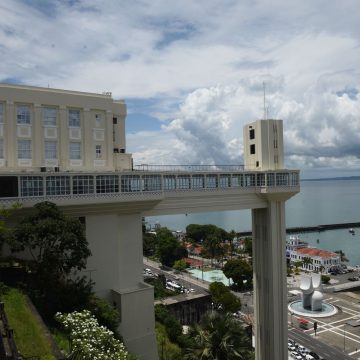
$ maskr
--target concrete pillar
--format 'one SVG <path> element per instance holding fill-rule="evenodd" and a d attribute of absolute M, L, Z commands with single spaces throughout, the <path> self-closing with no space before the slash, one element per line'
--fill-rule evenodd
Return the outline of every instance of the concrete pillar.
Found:
<path fill-rule="evenodd" d="M 58 132 L 59 152 L 58 156 L 60 169 L 64 171 L 69 169 L 69 141 L 68 118 L 68 114 L 66 106 L 59 106 Z"/>
<path fill-rule="evenodd" d="M 285 243 L 286 239 L 285 224 L 285 202 L 269 199 L 268 207 L 266 208 L 252 210 L 253 248 L 254 286 L 255 324 L 255 348 L 256 360 L 288 360 L 287 340 L 288 338 L 287 323 L 287 296 L 286 273 Z"/>
<path fill-rule="evenodd" d="M 92 215 L 86 216 L 86 234 L 92 254 L 87 263 L 87 272 L 95 284 L 94 290 L 99 296 L 107 299 L 119 309 L 121 317 L 120 331 L 127 349 L 141 360 L 158 360 L 155 332 L 154 301 L 153 288 L 143 282 L 142 233 L 142 217 L 139 213 L 122 215 L 113 214 L 101 215 Z"/>
<path fill-rule="evenodd" d="M 84 107 L 83 112 L 82 132 L 83 160 L 83 166 L 87 169 L 93 169 L 93 162 L 95 155 L 95 149 L 92 130 L 93 129 L 90 109 Z"/>
<path fill-rule="evenodd" d="M 44 142 L 43 126 L 42 119 L 42 108 L 41 104 L 34 104 L 34 108 L 32 122 L 32 162 L 32 166 L 38 169 L 45 165 Z"/>

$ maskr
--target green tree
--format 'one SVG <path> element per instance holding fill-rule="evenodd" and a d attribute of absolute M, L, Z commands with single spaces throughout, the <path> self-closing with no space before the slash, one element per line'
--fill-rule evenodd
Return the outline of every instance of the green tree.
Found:
<path fill-rule="evenodd" d="M 295 270 L 295 274 L 299 274 L 299 268 L 302 267 L 303 262 L 300 260 L 294 262 Z"/>
<path fill-rule="evenodd" d="M 252 256 L 252 238 L 250 237 L 246 237 L 244 240 L 244 252 L 248 254 L 251 258 Z"/>
<path fill-rule="evenodd" d="M 165 306 L 161 304 L 157 304 L 156 306 L 155 304 L 155 319 L 164 325 L 165 327 L 170 340 L 177 343 L 178 342 L 178 338 L 182 335 L 182 327 L 180 323 L 173 314 L 172 314 L 167 310 Z"/>
<path fill-rule="evenodd" d="M 157 239 L 156 235 L 151 233 L 143 233 L 143 254 L 146 256 L 150 256 L 154 255 L 156 251 Z"/>
<path fill-rule="evenodd" d="M 348 258 L 347 258 L 345 253 L 341 250 L 337 250 L 334 252 L 340 255 L 340 261 L 343 262 L 349 262 Z"/>
<path fill-rule="evenodd" d="M 172 234 L 171 231 L 166 228 L 162 228 L 157 231 L 157 244 L 156 253 L 161 263 L 166 266 L 172 267 L 175 261 L 187 256 L 187 251 Z"/>
<path fill-rule="evenodd" d="M 216 310 L 227 313 L 225 312 L 235 313 L 241 309 L 241 302 L 239 298 L 235 295 L 221 282 L 212 282 L 209 287 L 210 293 L 212 297 L 212 301 Z"/>
<path fill-rule="evenodd" d="M 246 360 L 251 357 L 251 344 L 241 324 L 229 314 L 221 314 L 215 311 L 210 313 L 202 319 L 200 325 L 196 325 L 194 329 L 191 331 L 190 335 L 194 340 L 192 348 L 186 348 L 184 359 L 189 360 L 196 360 L 200 359 L 205 360 Z"/>
<path fill-rule="evenodd" d="M 37 203 L 34 207 L 34 213 L 22 219 L 12 233 L 12 237 L 10 243 L 13 252 L 28 250 L 31 255 L 35 263 L 35 270 L 47 277 L 64 277 L 69 274 L 73 269 L 81 270 L 85 268 L 86 264 L 86 259 L 91 255 L 85 235 L 84 227 L 78 219 L 68 217 L 64 215 L 54 203 L 46 202 Z"/>
<path fill-rule="evenodd" d="M 252 287 L 253 270 L 250 264 L 246 261 L 242 259 L 234 259 L 228 261 L 225 265 L 223 269 L 225 276 L 232 279 L 235 284 L 240 290 L 244 289 L 248 289 Z"/>
<path fill-rule="evenodd" d="M 179 259 L 181 260 L 176 260 L 174 263 L 173 268 L 176 270 L 181 271 L 181 272 L 186 270 L 187 267 L 186 262 L 184 259 Z"/>
<path fill-rule="evenodd" d="M 302 262 L 306 269 L 310 268 L 309 267 L 309 264 L 310 266 L 313 262 L 312 258 L 308 257 L 303 257 Z"/>
<path fill-rule="evenodd" d="M 22 207 L 20 203 L 16 203 L 14 204 L 8 208 L 4 207 L 0 208 L 0 248 L 1 248 L 4 242 L 9 237 L 10 231 L 6 223 L 7 219 L 11 216 L 14 211 Z"/>
<path fill-rule="evenodd" d="M 218 258 L 222 256 L 224 252 L 224 248 L 223 248 L 221 239 L 218 235 L 214 234 L 210 234 L 205 240 L 203 244 L 205 252 L 211 259 L 212 262 L 214 258 Z"/>

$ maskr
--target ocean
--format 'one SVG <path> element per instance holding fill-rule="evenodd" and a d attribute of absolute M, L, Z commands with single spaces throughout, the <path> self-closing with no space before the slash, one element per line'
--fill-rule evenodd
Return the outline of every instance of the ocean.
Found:
<path fill-rule="evenodd" d="M 337 223 L 360 222 L 360 180 L 319 180 L 315 181 L 301 181 L 301 192 L 286 202 L 286 227 L 310 226 Z M 153 226 L 157 223 L 172 230 L 184 230 L 188 224 L 214 224 L 226 230 L 245 231 L 251 230 L 251 210 L 241 210 L 239 211 L 230 211 L 192 214 L 185 214 L 150 217 L 145 218 L 148 225 Z M 355 235 L 351 235 L 347 229 L 331 230 L 322 232 L 306 233 L 298 234 L 301 238 L 312 246 L 331 251 L 343 250 L 349 260 L 349 265 L 360 265 L 360 228 L 355 229 Z"/>

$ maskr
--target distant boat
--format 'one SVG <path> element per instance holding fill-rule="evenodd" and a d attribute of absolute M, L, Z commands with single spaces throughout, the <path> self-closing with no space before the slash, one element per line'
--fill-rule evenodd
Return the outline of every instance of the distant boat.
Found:
<path fill-rule="evenodd" d="M 351 233 L 353 235 L 355 235 L 355 230 L 351 228 L 349 229 L 349 233 Z"/>

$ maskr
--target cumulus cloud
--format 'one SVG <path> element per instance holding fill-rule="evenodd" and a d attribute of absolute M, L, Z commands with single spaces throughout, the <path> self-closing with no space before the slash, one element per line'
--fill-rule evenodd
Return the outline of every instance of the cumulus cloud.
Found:
<path fill-rule="evenodd" d="M 163 0 L 150 1 L 82 0 L 73 1 L 3 0 L 0 5 L 0 52 L 2 61 L 0 80 L 92 92 L 112 91 L 115 98 L 136 99 L 144 103 L 151 98 L 150 106 L 141 109 L 148 117 L 157 118 L 162 127 L 160 131 L 148 131 L 144 122 L 144 131 L 128 135 L 128 149 L 133 152 L 135 161 L 153 163 L 242 163 L 242 128 L 245 123 L 263 117 L 262 84 L 266 81 L 267 95 L 267 111 L 270 117 L 283 118 L 287 165 L 304 169 L 326 168 L 359 170 L 359 105 L 360 73 L 358 61 L 360 54 L 358 23 L 360 8 L 357 0 L 348 0 L 344 2 L 291 2 L 283 0 L 249 2 L 229 0 L 207 0 L 174 2 Z"/>

